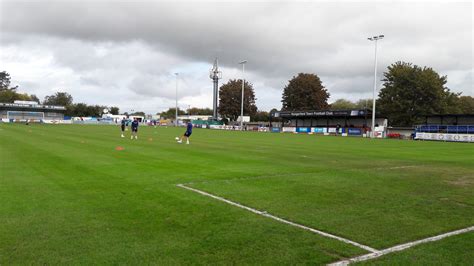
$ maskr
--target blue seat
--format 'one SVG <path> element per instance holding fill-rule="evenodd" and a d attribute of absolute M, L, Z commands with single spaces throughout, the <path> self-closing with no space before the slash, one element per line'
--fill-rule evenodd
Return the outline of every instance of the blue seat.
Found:
<path fill-rule="evenodd" d="M 467 133 L 470 134 L 474 134 L 474 126 L 467 126 Z"/>
<path fill-rule="evenodd" d="M 416 127 L 416 132 L 437 133 L 444 133 L 463 134 L 474 134 L 474 125 L 458 125 L 460 126 L 454 125 L 421 125 Z"/>

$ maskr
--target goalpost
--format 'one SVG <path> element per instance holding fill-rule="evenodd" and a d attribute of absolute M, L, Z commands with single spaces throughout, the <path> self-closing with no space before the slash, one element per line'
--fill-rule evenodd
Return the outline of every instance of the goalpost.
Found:
<path fill-rule="evenodd" d="M 44 120 L 44 112 L 40 112 L 22 111 L 7 111 L 7 119 L 11 121 L 11 120 L 16 121 L 23 121 L 38 122 Z"/>

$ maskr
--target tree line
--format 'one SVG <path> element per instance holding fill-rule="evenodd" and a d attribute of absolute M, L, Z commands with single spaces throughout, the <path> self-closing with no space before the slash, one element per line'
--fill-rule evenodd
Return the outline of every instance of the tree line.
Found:
<path fill-rule="evenodd" d="M 7 103 L 12 103 L 17 100 L 30 101 L 35 101 L 39 102 L 38 96 L 34 95 L 35 94 L 30 95 L 26 93 L 21 93 L 17 92 L 18 86 L 15 86 L 11 87 L 11 77 L 9 73 L 5 71 L 1 71 L 3 72 L 0 72 L 0 102 Z"/>
<path fill-rule="evenodd" d="M 442 76 L 430 67 L 422 67 L 409 63 L 400 61 L 391 64 L 383 74 L 382 87 L 376 100 L 377 114 L 388 118 L 389 124 L 400 126 L 411 126 L 418 123 L 422 123 L 424 115 L 441 114 L 474 114 L 474 98 L 470 96 L 464 96 L 459 93 L 454 93 L 446 85 L 448 76 Z M 289 80 L 282 93 L 281 110 L 288 111 L 309 110 L 372 109 L 372 99 L 361 99 L 355 102 L 345 99 L 338 99 L 329 105 L 328 101 L 330 94 L 317 74 L 309 73 L 300 73 Z M 219 114 L 226 120 L 236 121 L 241 112 L 242 81 L 237 79 L 232 79 L 219 87 Z M 84 103 L 73 103 L 73 97 L 65 92 L 57 92 L 56 94 L 45 97 L 43 104 L 67 106 L 66 115 L 75 116 L 100 116 L 105 107 L 97 105 L 88 105 Z M 258 109 L 256 105 L 256 98 L 252 82 L 244 81 L 244 116 L 251 116 L 251 121 L 269 121 L 269 113 Z M 21 94 L 16 91 L 18 87 L 10 87 L 10 75 L 5 71 L 0 73 L 0 102 L 12 102 L 16 100 L 29 100 L 40 101 L 36 95 Z M 212 109 L 193 107 L 186 110 L 178 109 L 178 115 L 212 115 Z M 159 114 L 165 118 L 175 118 L 175 108 L 171 108 Z M 116 107 L 110 107 L 110 113 L 118 114 L 120 110 Z M 133 114 L 144 115 L 142 111 Z"/>
<path fill-rule="evenodd" d="M 409 126 L 422 123 L 425 115 L 440 114 L 474 114 L 474 98 L 470 96 L 463 96 L 459 93 L 452 92 L 446 85 L 448 77 L 439 75 L 436 71 L 429 67 L 422 67 L 405 62 L 398 61 L 389 66 L 383 75 L 383 84 L 376 100 L 376 110 L 377 114 L 388 118 L 389 124 L 400 126 Z M 283 89 L 281 110 L 286 111 L 354 109 L 372 109 L 372 99 L 362 99 L 355 102 L 345 99 L 339 99 L 331 104 L 327 103 L 331 93 L 323 86 L 321 79 L 316 74 L 306 73 L 300 73 L 291 79 Z M 240 115 L 241 91 L 242 81 L 231 80 L 220 87 L 220 100 L 219 113 L 224 117 L 234 120 Z M 255 96 L 252 85 L 246 81 L 244 85 L 245 90 L 244 107 L 244 115 L 258 118 L 258 110 L 255 104 Z M 262 119 L 256 121 L 266 121 Z"/>
<path fill-rule="evenodd" d="M 213 114 L 213 110 L 209 108 L 204 108 L 192 107 L 184 111 L 183 109 L 178 108 L 178 115 L 209 115 L 209 116 Z M 163 118 L 170 119 L 174 119 L 175 117 L 176 112 L 176 108 L 169 108 L 169 109 L 160 113 L 157 113 Z"/>
<path fill-rule="evenodd" d="M 119 108 L 113 106 L 109 107 L 102 105 L 89 105 L 85 103 L 74 103 L 72 95 L 66 92 L 56 92 L 55 94 L 47 96 L 44 99 L 41 103 L 44 105 L 51 105 L 66 106 L 66 111 L 64 115 L 74 117 L 101 117 L 104 112 L 104 109 L 107 109 L 109 114 L 118 115 L 119 113 Z"/>
<path fill-rule="evenodd" d="M 0 102 L 8 103 L 12 103 L 17 100 L 30 101 L 34 101 L 40 104 L 62 106 L 66 107 L 65 116 L 77 116 L 84 117 L 91 116 L 98 117 L 102 116 L 104 109 L 108 109 L 111 114 L 119 114 L 119 107 L 110 107 L 99 105 L 89 105 L 85 103 L 74 103 L 72 95 L 66 92 L 57 92 L 52 95 L 45 96 L 44 100 L 40 101 L 38 97 L 33 94 L 21 93 L 17 91 L 18 86 L 11 87 L 11 77 L 9 73 L 3 70 L 0 74 Z"/>

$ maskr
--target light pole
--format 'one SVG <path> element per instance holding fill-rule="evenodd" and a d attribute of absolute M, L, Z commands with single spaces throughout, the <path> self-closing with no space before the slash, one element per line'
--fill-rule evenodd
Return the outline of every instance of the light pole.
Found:
<path fill-rule="evenodd" d="M 374 138 L 375 137 L 374 132 L 375 128 L 375 124 L 376 98 L 376 94 L 377 74 L 377 44 L 378 40 L 380 40 L 384 38 L 384 35 L 381 35 L 377 36 L 369 37 L 368 40 L 373 41 L 374 41 L 375 47 L 375 52 L 374 71 L 374 78 L 373 95 L 373 99 L 372 118 L 371 137 L 372 138 Z"/>
<path fill-rule="evenodd" d="M 176 96 L 175 113 L 175 125 L 177 128 L 178 124 L 178 79 L 179 73 L 177 72 L 175 73 L 174 73 L 176 77 Z"/>
<path fill-rule="evenodd" d="M 245 67 L 245 63 L 247 63 L 247 60 L 244 60 L 238 63 L 242 65 L 242 89 L 241 106 L 241 116 L 240 127 L 242 131 L 243 129 L 243 118 L 244 100 L 244 85 L 245 81 L 244 76 Z"/>

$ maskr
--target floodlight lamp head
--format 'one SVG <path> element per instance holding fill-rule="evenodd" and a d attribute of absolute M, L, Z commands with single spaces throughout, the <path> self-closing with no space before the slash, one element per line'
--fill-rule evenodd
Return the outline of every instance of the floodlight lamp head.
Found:
<path fill-rule="evenodd" d="M 367 38 L 368 40 L 372 41 L 376 41 L 384 38 L 384 35 L 377 35 L 379 36 L 375 36 Z"/>
<path fill-rule="evenodd" d="M 212 69 L 209 71 L 209 75 L 210 79 L 221 79 L 222 77 L 222 72 L 218 70 Z"/>
<path fill-rule="evenodd" d="M 218 68 L 218 59 L 216 58 L 214 62 L 213 67 L 210 69 L 209 74 L 210 79 L 214 79 L 213 80 L 217 79 L 221 79 L 222 75 L 222 73 Z"/>
<path fill-rule="evenodd" d="M 244 64 L 248 62 L 247 60 L 242 60 L 244 61 L 239 62 L 239 64 Z"/>
<path fill-rule="evenodd" d="M 218 60 L 216 57 L 213 65 L 213 70 L 217 70 L 218 68 Z"/>

